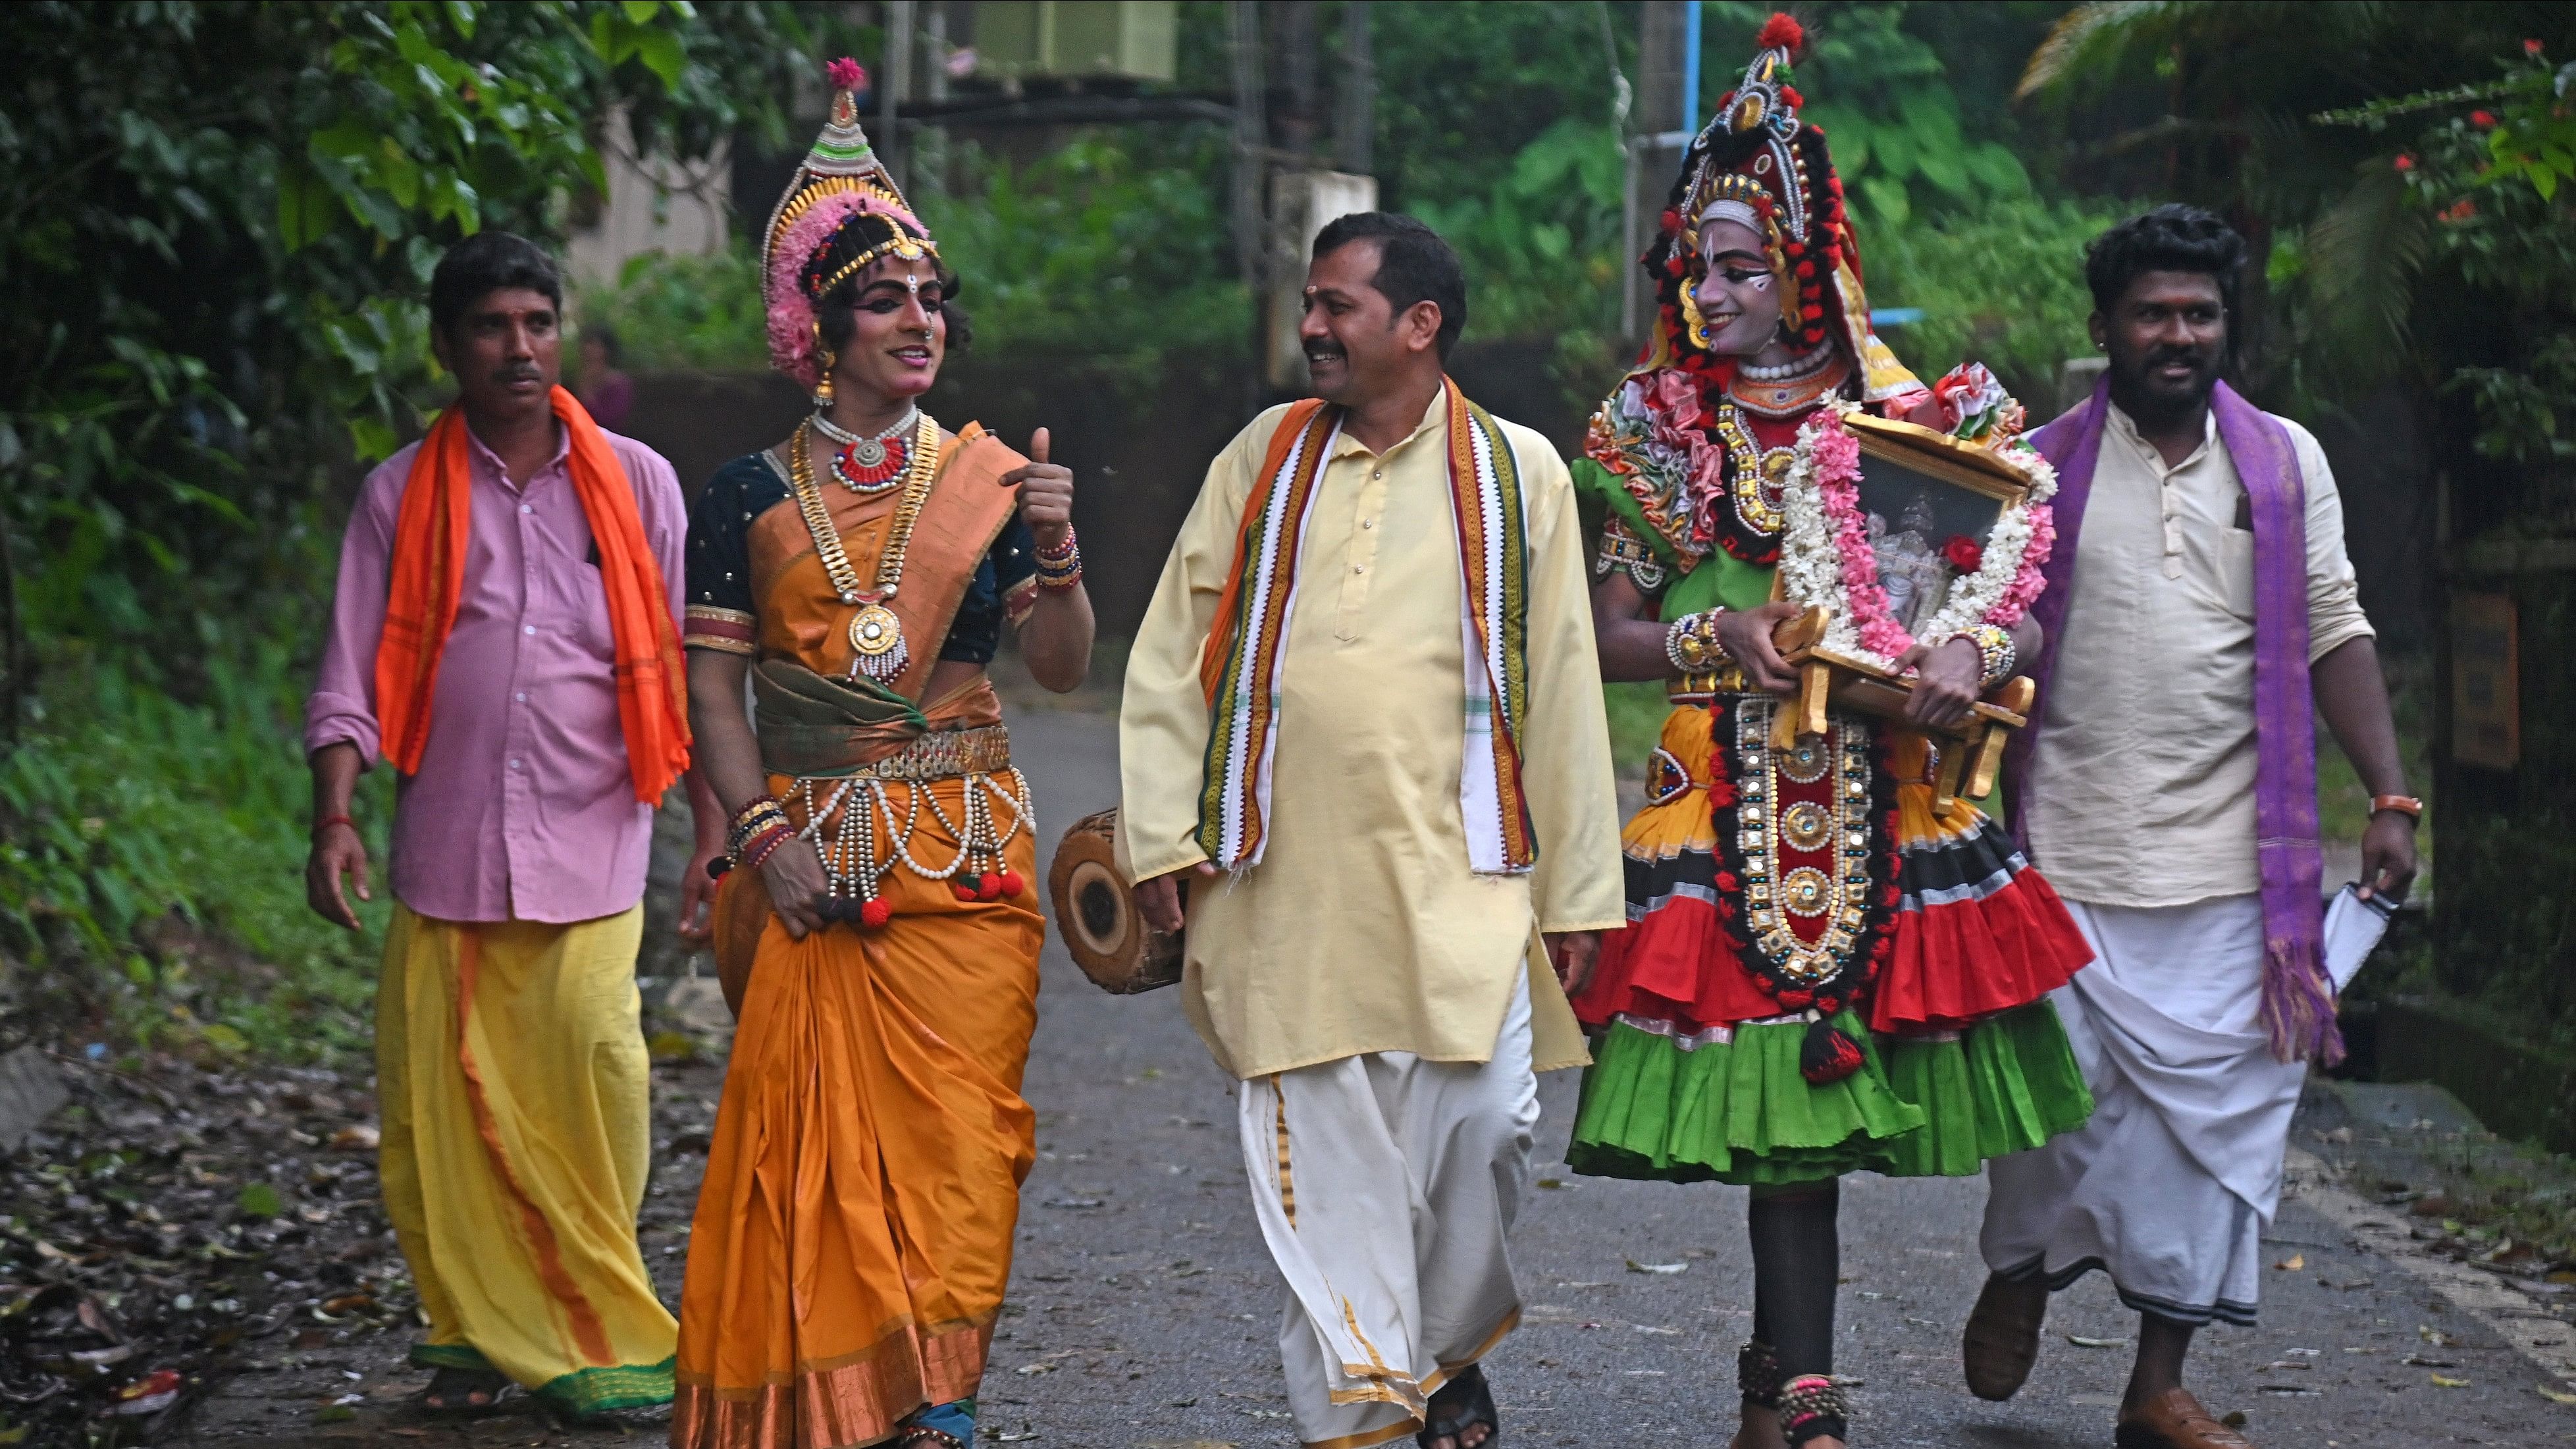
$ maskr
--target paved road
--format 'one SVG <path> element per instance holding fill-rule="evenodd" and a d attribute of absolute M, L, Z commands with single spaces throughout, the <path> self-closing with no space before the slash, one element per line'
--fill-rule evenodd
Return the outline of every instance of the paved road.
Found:
<path fill-rule="evenodd" d="M 1059 1449 L 1214 1449 L 1292 1444 L 1274 1347 L 1281 1292 L 1258 1237 L 1234 1143 L 1232 1090 L 1184 1024 L 1173 993 L 1117 1000 L 1091 989 L 1051 944 L 1028 1094 L 1039 1110 L 1041 1159 L 1026 1188 L 1015 1284 L 982 1398 L 986 1441 Z M 1585 1180 L 1543 1165 L 1516 1238 L 1527 1324 L 1489 1360 L 1510 1444 L 1535 1445 L 1723 1444 L 1732 1429 L 1734 1351 L 1748 1330 L 1750 1297 L 1741 1190 Z M 2244 1412 L 2249 1436 L 2265 1448 L 2576 1442 L 2576 1413 L 2534 1390 L 2542 1372 L 2475 1316 L 2456 1309 L 2304 1203 L 2289 1202 L 2270 1241 L 2282 1269 L 2266 1276 L 2263 1328 L 2206 1333 L 2194 1383 L 2215 1410 Z M 1855 1443 L 2029 1449 L 2107 1445 L 2127 1350 L 2074 1345 L 2068 1337 L 2128 1340 L 2135 1328 L 2099 1276 L 2059 1297 L 2039 1367 L 2020 1398 L 2004 1406 L 1973 1400 L 1958 1383 L 1957 1326 L 1983 1275 L 1973 1247 L 1982 1181 L 1894 1182 L 1864 1175 L 1848 1183 L 1840 1370 L 1857 1381 Z M 246 1380 L 207 1414 L 199 1438 L 291 1443 L 614 1444 L 630 1436 L 556 1431 L 525 1417 L 469 1430 L 429 1427 L 378 1404 L 413 1382 L 390 1335 L 333 1358 Z M 1114 730 L 1101 714 L 1031 711 L 1015 716 L 1015 751 L 1031 775 L 1049 832 L 1115 799 Z M 717 1083 L 711 1067 L 670 1073 L 660 1111 L 672 1139 L 648 1219 L 648 1247 L 672 1290 L 697 1163 L 690 1135 Z M 1544 1082 L 1540 1161 L 1560 1164 L 1576 1080 L 1562 1072 Z M 319 1391 L 371 1395 L 354 1422 L 308 1428 Z M 1633 1272 L 1630 1263 L 1683 1266 L 1679 1273 Z"/>

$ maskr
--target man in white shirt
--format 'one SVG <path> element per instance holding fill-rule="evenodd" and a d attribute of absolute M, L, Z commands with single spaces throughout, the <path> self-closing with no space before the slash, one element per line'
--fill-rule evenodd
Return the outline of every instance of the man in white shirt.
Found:
<path fill-rule="evenodd" d="M 2017 745 L 2016 822 L 2033 861 L 2047 871 L 2098 954 L 2094 965 L 2055 995 L 2098 1105 L 2086 1129 L 1992 1163 L 1982 1247 L 1992 1274 L 1966 1327 L 1963 1359 L 1972 1392 L 2009 1398 L 2032 1367 L 2048 1293 L 2099 1267 L 2142 1318 L 2137 1359 L 2118 1418 L 2120 1449 L 2241 1449 L 2249 1444 L 2182 1388 L 2182 1366 L 2195 1328 L 2214 1319 L 2250 1325 L 2260 1276 L 2260 1236 L 2277 1208 L 2284 1147 L 2308 1061 L 2342 1054 L 2321 959 L 2313 714 L 2321 714 L 2375 799 L 2363 845 L 2362 892 L 2401 897 L 2415 875 L 2417 802 L 2408 796 L 2372 631 L 2359 606 L 2331 472 L 2315 439 L 2298 424 L 2257 411 L 2218 380 L 2229 351 L 2245 243 L 2215 215 L 2169 204 L 2114 227 L 2087 250 L 2093 336 L 2110 363 L 2095 397 L 2035 437 L 2059 469 L 2058 540 L 2039 614 L 2046 633 L 2037 726 Z"/>

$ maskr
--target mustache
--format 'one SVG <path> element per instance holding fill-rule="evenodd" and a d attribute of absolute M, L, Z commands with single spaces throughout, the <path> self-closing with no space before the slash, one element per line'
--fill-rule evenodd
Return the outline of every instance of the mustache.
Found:
<path fill-rule="evenodd" d="M 542 371 L 532 363 L 508 364 L 491 374 L 491 381 L 498 383 L 542 380 Z"/>
<path fill-rule="evenodd" d="M 1311 361 L 1346 357 L 1346 347 L 1335 341 L 1311 341 L 1303 344 L 1304 355 Z"/>
<path fill-rule="evenodd" d="M 2151 370 L 2173 363 L 2185 363 L 2198 367 L 2207 365 L 2215 355 L 2209 350 L 2197 346 L 2165 347 L 2154 348 L 2141 359 L 2141 368 Z"/>

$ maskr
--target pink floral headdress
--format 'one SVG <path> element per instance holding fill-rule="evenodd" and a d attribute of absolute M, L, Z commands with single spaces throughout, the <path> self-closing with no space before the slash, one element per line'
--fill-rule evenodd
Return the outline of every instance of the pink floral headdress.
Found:
<path fill-rule="evenodd" d="M 937 247 L 875 152 L 859 122 L 856 93 L 868 84 L 866 72 L 854 59 L 833 60 L 825 72 L 834 93 L 827 122 L 776 206 L 763 233 L 761 263 L 771 365 L 811 389 L 822 376 L 816 305 L 836 284 L 885 256 L 937 258 Z M 862 217 L 874 218 L 882 238 L 825 268 L 821 265 L 847 227 Z"/>

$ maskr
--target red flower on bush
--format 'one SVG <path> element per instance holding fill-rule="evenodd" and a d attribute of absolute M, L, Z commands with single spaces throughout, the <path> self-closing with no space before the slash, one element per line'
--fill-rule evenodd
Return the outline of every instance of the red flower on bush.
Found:
<path fill-rule="evenodd" d="M 2441 219 L 2454 223 L 2468 220 L 2477 213 L 2473 200 L 2467 198 L 2463 198 L 2440 213 Z"/>
<path fill-rule="evenodd" d="M 2401 153 L 2394 160 L 2394 169 L 2401 173 L 2408 172 L 2414 169 L 2416 163 L 2413 157 L 2408 154 Z"/>
<path fill-rule="evenodd" d="M 2543 42 L 2536 38 L 2526 38 L 2523 42 L 2523 50 L 2527 56 L 2537 57 L 2543 52 Z"/>
<path fill-rule="evenodd" d="M 2483 109 L 2471 111 L 2469 119 L 2477 127 L 2483 129 L 2492 129 L 2497 123 L 2497 119 L 2493 113 Z"/>
<path fill-rule="evenodd" d="M 1973 574 L 1982 567 L 1982 548 L 1976 541 L 1964 535 L 1954 535 L 1943 544 L 1941 553 L 1946 562 L 1964 574 Z"/>

